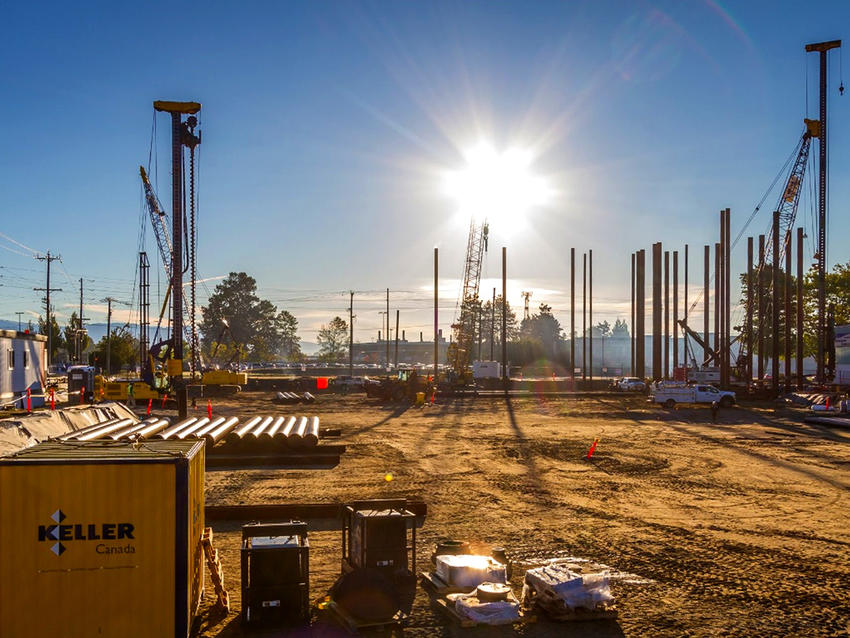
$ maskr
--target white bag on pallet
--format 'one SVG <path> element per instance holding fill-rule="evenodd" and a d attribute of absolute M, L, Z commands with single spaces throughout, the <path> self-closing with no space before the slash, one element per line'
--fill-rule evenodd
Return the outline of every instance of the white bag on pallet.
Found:
<path fill-rule="evenodd" d="M 448 599 L 454 600 L 456 613 L 464 618 L 483 624 L 492 625 L 500 625 L 512 623 L 519 619 L 519 603 L 510 600 L 486 602 L 480 600 L 474 594 L 449 594 Z"/>
<path fill-rule="evenodd" d="M 572 571 L 563 565 L 553 563 L 539 568 L 531 569 L 526 572 L 522 600 L 526 600 L 529 594 L 528 588 L 532 589 L 542 600 L 551 602 L 558 598 L 567 607 L 573 609 L 580 607 L 592 610 L 600 606 L 613 602 L 614 598 L 610 591 L 608 573 L 604 572 L 592 574 L 580 574 Z"/>

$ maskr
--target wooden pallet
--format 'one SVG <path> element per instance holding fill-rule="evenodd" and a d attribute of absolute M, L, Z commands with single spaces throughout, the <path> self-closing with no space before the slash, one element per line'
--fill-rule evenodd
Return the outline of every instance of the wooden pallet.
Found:
<path fill-rule="evenodd" d="M 440 578 L 437 574 L 432 572 L 422 571 L 420 574 L 422 587 L 427 590 L 440 596 L 444 596 L 451 593 L 469 593 L 475 590 L 477 587 L 460 587 L 448 584 Z"/>
<path fill-rule="evenodd" d="M 367 620 L 361 619 L 349 613 L 334 601 L 329 601 L 324 609 L 331 619 L 335 621 L 350 633 L 357 634 L 362 629 L 378 629 L 401 628 L 407 625 L 409 621 L 409 615 L 399 611 L 391 619 L 377 620 Z"/>
<path fill-rule="evenodd" d="M 612 605 L 601 606 L 594 609 L 589 609 L 582 607 L 571 608 L 565 605 L 561 598 L 549 593 L 545 590 L 543 595 L 536 593 L 533 587 L 529 587 L 529 596 L 523 600 L 523 608 L 528 609 L 535 608 L 554 621 L 565 622 L 602 620 L 610 620 L 618 618 L 618 610 Z"/>
<path fill-rule="evenodd" d="M 224 575 L 217 549 L 214 548 L 212 543 L 213 533 L 211 526 L 204 529 L 201 541 L 207 566 L 209 570 L 216 597 L 216 601 L 215 605 L 226 614 L 230 612 L 230 604 L 229 595 L 224 586 Z"/>
<path fill-rule="evenodd" d="M 456 624 L 462 628 L 469 628 L 481 626 L 491 626 L 484 623 L 480 623 L 461 615 L 456 609 L 455 602 L 445 595 L 439 594 L 432 590 L 431 591 L 430 599 L 433 606 Z M 536 622 L 536 617 L 525 614 L 520 606 L 519 613 L 519 617 L 511 624 Z M 515 595 L 511 592 L 507 598 L 508 601 L 516 603 L 519 608 L 519 602 Z"/>

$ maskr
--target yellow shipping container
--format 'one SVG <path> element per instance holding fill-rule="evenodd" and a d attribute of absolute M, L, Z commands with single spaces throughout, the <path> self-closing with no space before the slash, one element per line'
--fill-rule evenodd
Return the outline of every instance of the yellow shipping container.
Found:
<path fill-rule="evenodd" d="M 0 634 L 4 637 L 60 636 L 65 637 L 188 636 L 201 598 L 204 581 L 203 556 L 200 542 L 204 524 L 204 441 L 150 441 L 135 449 L 132 444 L 95 441 L 89 443 L 50 441 L 0 459 Z"/>

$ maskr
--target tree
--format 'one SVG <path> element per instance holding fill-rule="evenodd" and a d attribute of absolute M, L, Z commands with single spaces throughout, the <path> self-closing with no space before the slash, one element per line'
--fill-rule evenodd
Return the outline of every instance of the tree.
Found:
<path fill-rule="evenodd" d="M 58 350 L 65 347 L 60 328 L 56 320 L 55 314 L 51 314 L 50 329 L 51 334 L 50 335 L 52 352 L 50 354 L 50 360 L 53 361 Z M 39 334 L 48 335 L 48 327 L 47 322 L 43 317 L 39 316 L 38 322 Z"/>
<path fill-rule="evenodd" d="M 62 340 L 68 352 L 69 359 L 73 359 L 76 355 L 76 348 L 78 336 L 79 324 L 79 320 L 76 312 L 73 311 L 66 325 L 63 330 Z M 80 354 L 84 352 L 92 345 L 92 341 L 86 332 L 79 333 L 80 345 Z"/>
<path fill-rule="evenodd" d="M 279 310 L 270 301 L 259 298 L 256 293 L 257 287 L 255 279 L 244 272 L 231 272 L 228 277 L 217 285 L 206 306 L 202 310 L 203 319 L 199 326 L 203 341 L 203 349 L 209 357 L 218 342 L 231 344 L 230 353 L 235 353 L 237 343 L 248 357 L 263 361 L 276 359 L 283 354 L 293 357 L 301 355 L 297 335 L 297 320 L 288 312 Z M 225 330 L 225 321 L 230 328 Z"/>
<path fill-rule="evenodd" d="M 629 338 L 630 334 L 629 332 L 628 325 L 625 320 L 622 320 L 618 318 L 615 322 L 611 332 L 611 336 L 617 338 Z"/>
<path fill-rule="evenodd" d="M 340 360 L 347 352 L 348 330 L 348 326 L 347 322 L 337 315 L 328 325 L 322 325 L 318 333 L 317 340 L 320 347 L 319 355 L 324 361 L 331 362 Z"/>
<path fill-rule="evenodd" d="M 490 350 L 491 319 L 493 312 L 492 300 L 488 300 L 481 305 L 482 356 L 488 359 Z M 500 359 L 500 350 L 502 338 L 502 298 L 500 294 L 495 301 L 494 351 L 496 358 Z M 506 329 L 508 341 L 515 340 L 519 335 L 519 329 L 516 315 L 508 302 L 506 308 Z"/>
<path fill-rule="evenodd" d="M 127 325 L 112 329 L 111 343 L 108 343 L 106 335 L 98 342 L 92 354 L 93 362 L 105 369 L 107 362 L 107 351 L 109 347 L 110 370 L 105 370 L 107 375 L 113 370 L 120 370 L 126 367 L 131 367 L 135 364 L 138 351 L 138 341 L 130 331 Z"/>
<path fill-rule="evenodd" d="M 523 337 L 537 340 L 541 345 L 544 352 L 550 355 L 554 355 L 559 349 L 563 340 L 563 332 L 559 322 L 551 313 L 551 306 L 541 302 L 538 313 L 531 315 L 528 319 L 524 319 L 521 325 L 520 333 Z"/>
<path fill-rule="evenodd" d="M 590 334 L 594 337 L 608 337 L 612 335 L 612 330 L 609 321 L 603 321 L 594 326 L 589 329 Z"/>
<path fill-rule="evenodd" d="M 772 286 L 774 268 L 772 264 L 764 264 L 760 274 L 754 270 L 753 286 L 755 289 L 761 279 L 761 301 L 764 311 L 764 317 L 758 317 L 759 302 L 755 291 L 753 295 L 753 333 L 752 346 L 754 354 L 758 352 L 759 339 L 763 340 L 764 356 L 765 360 L 773 358 L 773 315 L 774 317 Z M 775 310 L 779 318 L 779 351 L 778 356 L 783 357 L 785 350 L 785 320 L 784 305 L 786 282 L 785 270 L 780 269 L 778 273 L 778 290 L 779 308 Z M 796 349 L 796 278 L 791 276 L 791 316 L 787 318 L 791 321 L 791 335 L 792 339 L 791 350 L 793 356 Z M 741 305 L 746 308 L 748 293 L 747 273 L 740 274 L 742 296 Z M 814 343 L 805 337 L 805 333 L 809 331 L 808 322 L 804 330 L 804 340 L 807 344 L 805 354 L 807 355 L 814 351 Z M 746 322 L 742 322 L 741 331 L 741 342 L 746 344 L 748 339 Z M 803 292 L 808 298 L 813 295 Z"/>

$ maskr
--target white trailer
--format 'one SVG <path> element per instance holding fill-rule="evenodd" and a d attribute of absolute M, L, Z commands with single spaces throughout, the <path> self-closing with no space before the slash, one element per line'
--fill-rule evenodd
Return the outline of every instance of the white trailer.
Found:
<path fill-rule="evenodd" d="M 659 384 L 652 391 L 650 397 L 651 402 L 662 404 L 666 407 L 671 408 L 680 403 L 694 404 L 701 403 L 716 403 L 724 408 L 736 404 L 736 396 L 734 392 L 721 390 L 709 385 L 669 385 Z"/>
<path fill-rule="evenodd" d="M 473 361 L 473 379 L 490 378 L 499 378 L 501 375 L 501 364 L 496 361 Z"/>
<path fill-rule="evenodd" d="M 35 408 L 44 404 L 43 390 L 45 377 L 46 336 L 11 330 L 0 330 L 0 400 L 0 404 L 11 404 L 19 397 L 18 407 L 24 408 L 27 389 L 31 391 L 31 403 Z"/>

